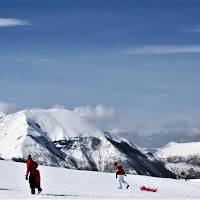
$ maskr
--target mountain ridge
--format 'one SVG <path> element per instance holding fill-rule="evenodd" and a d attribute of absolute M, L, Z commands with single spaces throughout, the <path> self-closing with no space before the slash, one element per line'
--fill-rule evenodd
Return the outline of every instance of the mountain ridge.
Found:
<path fill-rule="evenodd" d="M 169 170 L 178 175 L 181 176 L 181 172 L 182 173 L 186 176 L 192 178 L 200 178 L 200 142 L 179 143 L 175 142 L 171 142 L 165 146 L 159 150 L 159 151 L 154 154 L 158 159 L 162 159 L 165 163 L 166 161 L 166 166 Z"/>
<path fill-rule="evenodd" d="M 163 162 L 159 161 L 143 149 L 131 143 L 127 140 L 100 129 L 99 127 L 69 110 L 58 109 L 40 110 L 24 110 L 4 117 L 0 119 L 0 157 L 10 159 L 13 157 L 27 158 L 28 154 L 32 154 L 34 159 L 41 164 L 46 165 L 64 167 L 75 169 L 90 170 L 110 172 L 113 172 L 113 162 L 119 162 L 127 169 L 126 173 L 149 175 L 154 176 L 173 177 L 173 174 L 166 169 Z"/>

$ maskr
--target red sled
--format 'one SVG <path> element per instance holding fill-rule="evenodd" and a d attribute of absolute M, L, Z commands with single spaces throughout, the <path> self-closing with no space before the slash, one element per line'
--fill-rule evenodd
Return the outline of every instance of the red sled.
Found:
<path fill-rule="evenodd" d="M 144 186 L 143 185 L 140 189 L 144 191 L 149 191 L 156 192 L 157 190 L 158 189 L 147 188 Z"/>
<path fill-rule="evenodd" d="M 40 185 L 40 174 L 39 170 L 36 170 L 37 174 L 37 176 L 35 180 L 36 184 L 39 185 Z"/>

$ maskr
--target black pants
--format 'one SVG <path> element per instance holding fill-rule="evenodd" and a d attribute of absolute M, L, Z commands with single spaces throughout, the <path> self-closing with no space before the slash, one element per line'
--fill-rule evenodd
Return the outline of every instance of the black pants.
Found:
<path fill-rule="evenodd" d="M 35 188 L 41 189 L 40 188 L 40 184 L 38 185 L 35 180 L 37 176 L 37 173 L 30 173 L 29 180 L 30 186 L 32 193 L 35 193 Z"/>

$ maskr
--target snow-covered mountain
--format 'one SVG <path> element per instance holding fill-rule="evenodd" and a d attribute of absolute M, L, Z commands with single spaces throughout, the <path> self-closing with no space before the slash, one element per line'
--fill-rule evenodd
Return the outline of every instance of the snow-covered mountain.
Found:
<path fill-rule="evenodd" d="M 32 154 L 34 160 L 43 165 L 56 166 L 78 169 L 111 172 L 115 171 L 113 164 L 115 162 L 122 164 L 127 173 L 149 175 L 154 176 L 171 177 L 174 175 L 166 169 L 163 163 L 154 158 L 152 155 L 123 138 L 118 137 L 100 129 L 100 128 L 71 111 L 62 109 L 51 109 L 47 110 L 26 110 L 18 112 L 14 114 L 8 115 L 0 119 L 0 157 L 5 159 L 18 158 L 25 158 L 30 154 Z"/>
<path fill-rule="evenodd" d="M 183 171 L 184 175 L 184 176 L 188 176 L 192 178 L 200 178 L 200 142 L 182 143 L 180 143 L 172 142 L 167 145 L 154 154 L 156 157 L 161 159 L 165 161 L 166 162 L 166 166 L 169 170 L 174 172 L 175 174 L 180 175 Z"/>

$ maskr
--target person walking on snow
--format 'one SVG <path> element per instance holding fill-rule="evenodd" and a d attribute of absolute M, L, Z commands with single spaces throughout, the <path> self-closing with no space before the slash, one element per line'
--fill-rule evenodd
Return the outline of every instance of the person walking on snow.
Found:
<path fill-rule="evenodd" d="M 118 189 L 122 189 L 122 183 L 126 185 L 126 189 L 128 189 L 129 185 L 128 183 L 124 181 L 124 176 L 126 176 L 126 175 L 121 165 L 118 165 L 115 161 L 114 165 L 116 166 L 116 178 L 118 178 Z"/>
<path fill-rule="evenodd" d="M 39 170 L 37 170 L 38 164 L 32 160 L 31 154 L 30 156 L 29 154 L 27 161 L 27 171 L 25 176 L 27 181 L 28 179 L 28 174 L 29 176 L 29 182 L 31 190 L 31 193 L 34 194 L 35 194 L 35 188 L 38 188 L 38 195 L 42 190 L 40 186 L 40 177 Z M 29 174 L 30 172 L 30 176 Z"/>

